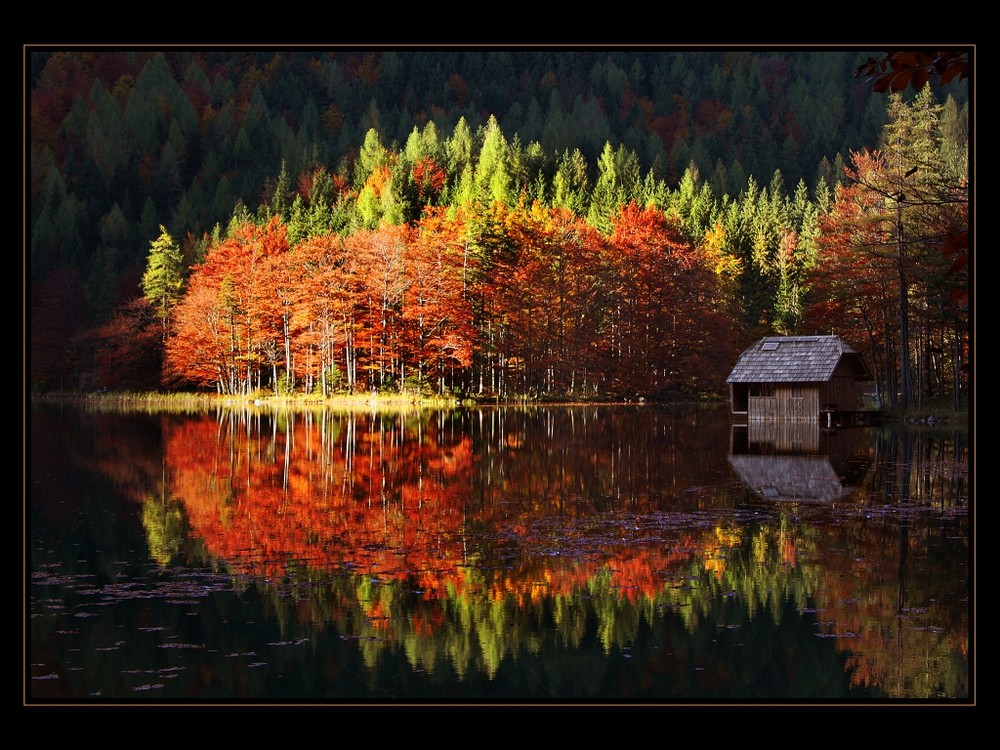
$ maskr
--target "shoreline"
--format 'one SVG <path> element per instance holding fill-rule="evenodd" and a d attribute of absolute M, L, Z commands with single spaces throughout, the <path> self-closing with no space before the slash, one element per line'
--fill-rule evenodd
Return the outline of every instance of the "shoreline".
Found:
<path fill-rule="evenodd" d="M 729 400 L 719 396 L 690 397 L 673 400 L 653 400 L 641 398 L 626 400 L 602 399 L 550 399 L 516 398 L 502 400 L 485 398 L 429 397 L 407 393 L 341 394 L 325 397 L 297 395 L 293 396 L 255 395 L 238 396 L 211 393 L 54 392 L 43 394 L 28 394 L 31 403 L 66 403 L 107 409 L 136 408 L 166 411 L 200 411 L 212 409 L 297 409 L 365 410 L 414 411 L 429 409 L 451 409 L 501 407 L 613 406 L 617 407 L 724 408 Z M 889 408 L 881 410 L 883 421 L 904 423 L 909 426 L 918 426 L 967 429 L 971 426 L 970 410 L 964 405 L 960 410 L 939 402 L 902 410 Z"/>

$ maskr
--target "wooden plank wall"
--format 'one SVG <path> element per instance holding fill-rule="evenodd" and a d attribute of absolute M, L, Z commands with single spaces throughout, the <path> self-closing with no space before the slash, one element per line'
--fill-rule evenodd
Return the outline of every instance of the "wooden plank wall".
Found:
<path fill-rule="evenodd" d="M 794 397 L 792 387 L 776 386 L 775 396 L 767 396 L 749 397 L 748 417 L 750 421 L 788 420 L 795 421 L 814 421 L 819 419 L 820 397 L 819 390 L 814 386 L 805 386 L 801 388 L 801 397 Z"/>
<path fill-rule="evenodd" d="M 862 401 L 857 383 L 853 377 L 835 375 L 830 381 L 821 385 L 821 404 L 830 405 L 837 411 L 854 411 L 862 408 Z"/>

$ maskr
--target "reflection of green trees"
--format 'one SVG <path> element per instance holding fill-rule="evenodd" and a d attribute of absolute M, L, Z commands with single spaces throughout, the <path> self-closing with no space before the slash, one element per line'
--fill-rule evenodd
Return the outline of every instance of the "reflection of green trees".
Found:
<path fill-rule="evenodd" d="M 540 584 L 541 596 L 523 591 L 504 592 L 495 579 L 501 574 L 469 566 L 460 585 L 450 586 L 440 599 L 427 598 L 412 579 L 390 581 L 374 574 L 358 575 L 299 573 L 309 576 L 308 586 L 291 579 L 272 585 L 277 618 L 306 616 L 314 622 L 331 621 L 344 630 L 344 637 L 356 640 L 366 666 L 374 670 L 382 654 L 401 649 L 413 669 L 432 673 L 448 667 L 462 679 L 474 670 L 493 678 L 506 658 L 515 660 L 522 654 L 538 654 L 549 639 L 575 649 L 589 636 L 595 636 L 606 654 L 631 648 L 644 625 L 656 630 L 666 615 L 679 619 L 692 637 L 721 612 L 717 603 L 730 597 L 739 606 L 726 608 L 727 622 L 715 623 L 716 627 L 735 627 L 765 614 L 778 624 L 791 601 L 798 610 L 806 609 L 815 579 L 815 561 L 805 566 L 786 565 L 780 557 L 790 521 L 783 517 L 768 525 L 762 525 L 728 553 L 725 569 L 721 574 L 702 558 L 693 558 L 683 569 L 669 574 L 653 593 L 629 591 L 615 576 L 613 567 L 601 567 L 567 591 L 553 591 Z M 732 623 L 733 611 L 739 611 L 741 622 Z M 298 600 L 298 612 L 293 615 L 289 607 Z"/>
<path fill-rule="evenodd" d="M 606 653 L 617 647 L 626 647 L 634 641 L 643 615 L 650 615 L 648 600 L 641 597 L 634 603 L 612 588 L 613 583 L 610 571 L 605 570 L 593 578 L 588 584 L 587 601 L 593 608 L 597 617 L 597 630 L 599 639 Z M 575 604 L 581 600 L 575 592 L 571 599 Z"/>
<path fill-rule="evenodd" d="M 858 690 L 880 691 L 890 697 L 962 696 L 968 692 L 968 614 L 941 585 L 962 580 L 961 566 L 968 557 L 966 519 L 939 516 L 967 493 L 962 445 L 925 436 L 905 441 L 879 440 L 879 460 L 844 508 L 779 503 L 748 516 L 739 506 L 720 509 L 710 529 L 692 525 L 677 544 L 649 543 L 636 537 L 610 543 L 606 525 L 577 515 L 586 504 L 578 497 L 557 515 L 537 498 L 566 497 L 567 487 L 535 477 L 528 492 L 512 480 L 532 458 L 521 442 L 501 436 L 526 434 L 508 414 L 508 432 L 489 442 L 506 446 L 504 511 L 493 517 L 470 512 L 460 530 L 467 540 L 458 578 L 449 564 L 446 570 L 411 570 L 409 579 L 399 575 L 416 561 L 433 566 L 433 557 L 401 556 L 396 569 L 355 574 L 316 567 L 316 560 L 288 561 L 284 576 L 251 580 L 273 602 L 274 618 L 283 634 L 302 621 L 332 627 L 357 646 L 360 659 L 373 675 L 402 654 L 412 670 L 437 675 L 455 674 L 462 681 L 495 678 L 506 663 L 559 653 L 568 661 L 577 652 L 607 657 L 637 649 L 646 632 L 689 651 L 688 661 L 715 659 L 719 633 L 734 642 L 744 632 L 763 639 L 765 630 L 810 633 L 841 661 L 840 676 Z M 192 558 L 195 540 L 184 541 L 184 518 L 179 507 L 161 493 L 153 493 L 144 506 L 143 520 L 151 554 L 163 565 L 182 551 Z M 782 660 L 807 647 L 800 643 L 768 647 Z M 696 516 L 674 512 L 655 516 L 664 524 L 693 522 Z M 410 416 L 378 430 L 413 430 Z M 587 550 L 586 559 L 574 559 L 573 550 Z M 591 446 L 604 446 L 597 435 L 589 435 Z M 323 432 L 325 444 L 339 421 Z M 822 613 L 819 624 L 810 619 L 812 612 Z M 903 459 L 912 467 L 900 476 Z M 631 474 L 634 487 L 646 487 Z"/>
<path fill-rule="evenodd" d="M 183 503 L 168 496 L 166 492 L 152 494 L 142 506 L 142 522 L 145 530 L 151 557 L 162 566 L 168 565 L 175 555 L 181 551 L 187 535 L 187 525 Z"/>
<path fill-rule="evenodd" d="M 477 673 L 493 679 L 505 662 L 545 653 L 572 653 L 590 638 L 598 642 L 605 655 L 630 652 L 649 636 L 675 641 L 686 633 L 685 664 L 716 659 L 722 643 L 744 655 L 770 627 L 791 628 L 791 633 L 815 630 L 816 642 L 834 645 L 809 618 L 817 606 L 824 611 L 822 620 L 844 620 L 840 627 L 855 633 L 849 642 L 836 644 L 845 659 L 840 676 L 858 689 L 877 690 L 891 697 L 959 696 L 968 693 L 968 665 L 950 633 L 968 632 L 966 624 L 940 620 L 942 612 L 921 613 L 919 604 L 940 595 L 931 582 L 955 578 L 933 572 L 926 554 L 911 551 L 913 569 L 925 583 L 908 595 L 914 609 L 899 616 L 895 607 L 877 603 L 889 595 L 898 559 L 876 540 L 886 559 L 872 559 L 864 538 L 848 543 L 837 525 L 810 524 L 806 510 L 791 507 L 728 536 L 736 543 L 722 552 L 724 564 L 720 569 L 715 550 L 694 555 L 676 570 L 660 571 L 661 583 L 653 590 L 632 591 L 615 575 L 614 563 L 596 567 L 568 589 L 539 582 L 538 590 L 506 590 L 497 582 L 503 573 L 471 567 L 465 569 L 465 579 L 437 599 L 429 598 L 410 581 L 391 581 L 371 576 L 331 577 L 321 584 L 315 579 L 309 589 L 312 620 L 331 619 L 359 644 L 365 664 L 372 669 L 394 652 L 404 652 L 412 669 L 430 673 L 452 671 L 464 680 Z M 864 580 L 849 580 L 843 591 L 835 585 L 842 576 L 826 568 L 830 554 L 867 559 Z M 836 674 L 825 672 L 817 675 L 795 674 L 797 681 L 820 680 L 817 694 L 836 694 Z M 781 658 L 797 664 L 796 654 L 813 648 L 812 638 L 782 645 Z M 505 572 L 513 581 L 530 571 L 558 570 L 536 561 L 534 567 L 522 561 L 521 570 Z M 932 535 L 909 532 L 917 550 L 933 546 Z M 851 597 L 877 604 L 857 612 L 849 602 Z M 586 564 L 565 564 L 558 571 L 569 576 Z M 288 607 L 288 597 L 275 596 L 276 606 Z M 961 550 L 948 550 L 941 558 L 961 557 Z M 750 662 L 739 655 L 740 670 L 750 670 Z M 783 624 L 793 612 L 804 622 Z M 851 621 L 852 613 L 876 623 Z M 766 679 L 760 673 L 742 679 Z"/>
<path fill-rule="evenodd" d="M 774 663 L 795 665 L 795 688 L 805 695 L 836 696 L 849 689 L 893 697 L 949 698 L 968 694 L 967 621 L 945 603 L 949 593 L 938 590 L 939 582 L 959 580 L 953 568 L 964 559 L 961 529 L 956 534 L 915 517 L 899 520 L 893 513 L 860 526 L 831 522 L 826 510 L 789 505 L 757 519 L 721 523 L 690 556 L 654 573 L 655 587 L 635 588 L 623 579 L 620 559 L 601 564 L 524 555 L 514 566 L 497 569 L 470 565 L 461 569 L 464 577 L 433 593 L 422 588 L 416 579 L 318 570 L 304 563 L 290 566 L 284 579 L 251 583 L 266 595 L 282 633 L 295 631 L 295 621 L 332 626 L 342 639 L 354 641 L 372 680 L 401 654 L 413 672 L 457 676 L 462 682 L 496 678 L 504 664 L 559 653 L 566 659 L 596 658 L 585 644 L 598 644 L 605 657 L 628 652 L 654 661 L 642 669 L 687 671 L 697 664 L 715 663 L 725 681 L 727 653 L 731 650 L 734 695 L 768 695 L 775 686 L 762 659 L 747 656 L 764 648 Z M 147 514 L 165 540 L 176 516 L 169 504 L 153 500 Z M 716 696 L 729 687 L 678 684 L 677 690 L 710 690 Z M 764 641 L 775 628 L 794 635 L 779 644 Z M 906 585 L 906 600 L 896 607 L 896 585 Z M 813 670 L 805 653 L 814 653 L 823 662 Z M 897 582 L 902 565 L 910 571 Z"/>
<path fill-rule="evenodd" d="M 749 538 L 748 555 L 736 557 L 723 576 L 725 586 L 734 591 L 739 599 L 746 603 L 749 617 L 757 616 L 758 610 L 767 610 L 776 623 L 780 622 L 784 601 L 793 601 L 797 609 L 806 609 L 817 584 L 817 569 L 815 531 L 812 527 L 801 525 L 794 526 L 787 513 L 782 513 L 774 523 L 759 527 Z M 799 563 L 795 565 L 784 557 L 789 545 L 794 545 Z M 809 559 L 802 563 L 804 557 Z"/>

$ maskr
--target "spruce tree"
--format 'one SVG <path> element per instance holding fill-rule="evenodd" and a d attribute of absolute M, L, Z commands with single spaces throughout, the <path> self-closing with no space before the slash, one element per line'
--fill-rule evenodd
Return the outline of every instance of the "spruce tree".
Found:
<path fill-rule="evenodd" d="M 180 298 L 183 285 L 183 263 L 181 249 L 161 224 L 160 235 L 151 244 L 146 267 L 142 280 L 142 288 L 145 299 L 154 307 L 163 327 L 163 338 L 166 339 L 171 311 Z"/>

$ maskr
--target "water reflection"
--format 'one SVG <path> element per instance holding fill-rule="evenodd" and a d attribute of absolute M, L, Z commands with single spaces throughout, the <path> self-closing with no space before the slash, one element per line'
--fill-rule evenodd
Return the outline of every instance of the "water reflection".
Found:
<path fill-rule="evenodd" d="M 189 416 L 33 411 L 31 436 L 32 642 L 30 694 L 35 698 L 344 699 L 624 699 L 639 700 L 968 697 L 967 449 L 959 441 L 853 430 L 849 437 L 818 434 L 816 443 L 854 441 L 848 450 L 786 456 L 748 436 L 743 454 L 725 413 L 593 406 L 392 413 L 276 412 L 242 408 Z M 788 459 L 822 459 L 817 493 L 837 491 L 834 504 L 766 503 L 756 492 L 766 471 L 775 488 Z"/>
<path fill-rule="evenodd" d="M 747 487 L 763 500 L 799 503 L 822 503 L 846 499 L 862 486 L 872 466 L 870 434 L 858 429 L 821 429 L 818 423 L 789 422 L 754 422 L 748 425 L 733 425 L 729 463 Z"/>

